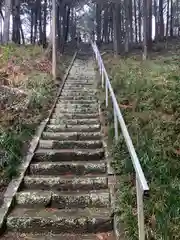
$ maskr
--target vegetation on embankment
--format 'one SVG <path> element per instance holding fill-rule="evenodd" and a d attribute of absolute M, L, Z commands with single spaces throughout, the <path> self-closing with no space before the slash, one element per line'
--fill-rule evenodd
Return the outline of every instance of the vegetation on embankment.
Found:
<path fill-rule="evenodd" d="M 18 167 L 22 160 L 22 156 L 26 151 L 29 142 L 37 126 L 43 118 L 47 115 L 54 100 L 54 97 L 57 91 L 57 87 L 51 77 L 51 61 L 45 56 L 43 48 L 38 46 L 24 46 L 8 45 L 0 48 L 0 192 L 9 180 L 18 173 Z M 60 77 L 62 76 L 70 59 L 68 56 L 62 56 L 59 70 Z"/>
<path fill-rule="evenodd" d="M 180 239 L 180 179 L 180 82 L 180 50 L 178 46 L 174 52 L 166 52 L 166 55 L 157 55 L 144 62 L 141 61 L 141 56 L 136 54 L 130 57 L 121 57 L 115 58 L 110 54 L 104 55 L 105 64 L 109 74 L 118 102 L 123 114 L 144 172 L 150 187 L 150 194 L 149 198 L 145 199 L 145 219 L 147 239 L 161 240 Z M 121 135 L 118 144 L 111 150 L 114 158 L 113 163 L 116 172 L 120 174 L 120 183 L 118 204 L 120 220 L 123 222 L 124 231 L 128 240 L 134 239 L 138 239 L 137 216 L 135 185 L 135 177 L 133 167 L 123 140 Z M 113 125 L 113 113 L 111 110 L 108 118 L 110 123 L 109 134 L 112 138 L 114 132 Z"/>

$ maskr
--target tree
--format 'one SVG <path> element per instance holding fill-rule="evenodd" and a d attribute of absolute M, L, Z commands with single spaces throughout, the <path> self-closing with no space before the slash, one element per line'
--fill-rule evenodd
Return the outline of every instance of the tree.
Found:
<path fill-rule="evenodd" d="M 9 37 L 10 21 L 11 9 L 12 5 L 12 1 L 10 0 L 5 0 L 5 12 L 4 23 L 3 38 L 3 43 L 6 44 L 9 42 Z"/>

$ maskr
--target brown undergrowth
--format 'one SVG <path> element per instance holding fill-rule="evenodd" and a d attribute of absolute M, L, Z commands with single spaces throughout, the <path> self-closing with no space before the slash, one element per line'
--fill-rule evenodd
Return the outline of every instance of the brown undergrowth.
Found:
<path fill-rule="evenodd" d="M 57 84 L 52 80 L 51 71 L 51 62 L 45 54 L 43 48 L 36 46 L 23 46 L 9 45 L 0 47 L 0 126 L 0 191 L 2 193 L 11 178 L 17 175 L 18 171 L 18 167 L 22 160 L 22 156 L 26 151 L 29 141 L 32 137 L 37 126 L 43 118 L 47 115 L 54 100 L 57 90 Z M 58 67 L 59 78 L 61 79 L 69 62 L 70 62 L 71 56 L 66 55 L 61 57 Z"/>

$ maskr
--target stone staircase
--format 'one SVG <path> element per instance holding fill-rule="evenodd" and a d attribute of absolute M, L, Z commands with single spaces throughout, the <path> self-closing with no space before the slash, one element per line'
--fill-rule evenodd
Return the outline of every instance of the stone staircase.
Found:
<path fill-rule="evenodd" d="M 96 95 L 96 87 L 95 74 L 92 60 L 82 60 L 77 58 L 71 70 L 53 114 L 43 134 L 38 147 L 24 179 L 20 190 L 16 195 L 16 203 L 15 207 L 9 215 L 6 222 L 8 232 L 6 236 L 14 236 L 8 239 L 38 239 L 42 240 L 49 239 L 66 239 L 73 240 L 88 239 L 86 240 L 98 239 L 98 234 L 105 232 L 108 237 L 113 229 L 113 220 L 111 211 L 110 198 L 108 183 L 107 166 L 102 141 L 101 128 L 99 118 L 99 107 Z"/>

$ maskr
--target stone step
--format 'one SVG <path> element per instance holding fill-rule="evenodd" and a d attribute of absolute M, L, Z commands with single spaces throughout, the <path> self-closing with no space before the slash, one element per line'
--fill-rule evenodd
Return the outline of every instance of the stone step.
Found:
<path fill-rule="evenodd" d="M 89 97 L 92 96 L 92 97 L 96 95 L 94 94 L 98 93 L 94 91 L 82 91 L 84 92 L 80 91 L 75 91 L 77 92 L 73 91 L 65 91 L 63 90 L 61 94 L 61 96 L 75 96 L 73 97 L 79 96 L 83 96 L 81 97 L 86 96 L 87 96 L 87 93 Z"/>
<path fill-rule="evenodd" d="M 78 78 L 80 79 L 71 79 L 71 75 L 70 77 L 66 83 L 67 84 L 74 84 L 74 83 L 82 85 L 89 84 L 95 84 L 96 82 L 90 78 L 91 79 L 80 78 L 82 79 Z"/>
<path fill-rule="evenodd" d="M 101 148 L 102 146 L 102 141 L 98 140 L 86 141 L 67 141 L 49 140 L 45 140 L 41 139 L 39 142 L 39 148 L 51 149 L 64 149 L 79 148 L 83 148 L 88 149 L 86 148 L 92 149 Z"/>
<path fill-rule="evenodd" d="M 80 91 L 78 92 L 89 91 L 89 90 L 92 91 L 96 91 L 94 85 L 86 85 L 79 87 L 81 86 L 75 85 L 67 85 L 69 86 L 64 86 L 63 90 L 68 91 Z"/>
<path fill-rule="evenodd" d="M 87 94 L 88 95 L 80 96 L 71 96 L 73 95 L 65 96 L 60 96 L 60 98 L 58 99 L 63 100 L 96 100 L 96 96 L 90 96 Z"/>
<path fill-rule="evenodd" d="M 85 124 L 90 125 L 99 124 L 100 122 L 99 118 L 95 119 L 88 119 L 84 118 L 86 119 L 50 119 L 50 124 L 63 124 L 63 123 L 71 125 L 87 125 Z"/>
<path fill-rule="evenodd" d="M 95 234 L 91 233 L 87 234 L 53 234 L 49 232 L 49 233 L 36 234 L 26 233 L 27 234 L 21 233 L 20 233 L 11 232 L 7 233 L 1 237 L 1 240 L 102 240 L 115 240 L 115 238 L 113 232 L 103 233 L 99 233 Z"/>
<path fill-rule="evenodd" d="M 52 190 L 52 189 L 60 191 L 81 190 L 92 190 L 107 189 L 108 187 L 108 183 L 107 176 L 105 175 L 97 174 L 99 175 L 87 176 L 89 175 L 78 177 L 79 176 L 74 177 L 70 176 L 51 176 L 41 175 L 37 176 L 35 175 L 29 176 L 25 176 L 24 178 L 24 182 L 23 182 L 25 189 L 29 189 Z"/>
<path fill-rule="evenodd" d="M 97 102 L 94 104 L 89 102 L 88 104 L 80 103 L 82 104 L 76 103 L 72 103 L 70 102 L 62 103 L 63 102 L 59 103 L 55 106 L 58 108 L 58 107 L 62 108 L 62 107 L 66 108 L 71 107 L 69 108 L 76 109 L 76 108 L 79 109 L 87 108 L 90 109 L 98 109 L 99 106 Z"/>
<path fill-rule="evenodd" d="M 111 231 L 113 227 L 111 212 L 104 208 L 80 209 L 69 209 L 71 210 L 66 209 L 64 210 L 48 208 L 33 209 L 19 208 L 15 208 L 12 212 L 7 219 L 7 228 L 9 231 L 29 233 L 43 233 L 47 232 L 56 233 L 95 233 L 101 231 L 101 232 L 106 231 Z"/>
<path fill-rule="evenodd" d="M 82 160 L 86 159 L 86 161 L 91 160 L 99 160 L 103 158 L 104 156 L 104 149 L 102 148 L 98 149 L 40 149 L 36 150 L 34 157 L 36 160 L 41 161 L 59 161 L 60 159 L 62 160 L 69 161 L 73 160 L 75 161 Z"/>
<path fill-rule="evenodd" d="M 15 198 L 16 204 L 20 207 L 31 208 L 48 207 L 61 209 L 68 208 L 84 208 L 88 207 L 90 208 L 95 207 L 93 208 L 100 207 L 98 208 L 105 207 L 110 207 L 109 204 L 110 203 L 108 190 L 101 190 L 93 191 L 85 192 L 87 191 L 77 192 L 79 191 L 71 192 L 67 192 L 49 191 L 45 191 L 25 190 L 27 191 L 22 191 L 17 193 Z"/>
<path fill-rule="evenodd" d="M 59 114 L 63 115 L 61 114 L 86 114 L 86 113 L 90 114 L 94 114 L 98 112 L 98 107 L 97 109 L 83 108 L 75 108 L 55 107 L 53 116 L 58 116 Z"/>
<path fill-rule="evenodd" d="M 99 116 L 99 113 L 62 113 L 56 114 L 56 113 L 52 115 L 52 118 L 60 118 L 69 119 L 67 118 L 74 119 L 78 119 L 91 118 L 89 119 L 96 118 L 96 120 Z"/>
<path fill-rule="evenodd" d="M 59 99 L 58 104 L 98 104 L 99 105 L 97 100 L 85 100 L 81 99 L 83 100 L 60 100 Z"/>
<path fill-rule="evenodd" d="M 30 174 L 35 175 L 51 175 L 55 176 L 66 175 L 78 175 L 76 176 L 91 174 L 101 174 L 106 173 L 106 164 L 105 160 L 97 161 L 95 160 L 91 162 L 80 161 L 82 162 L 76 162 L 78 161 L 72 162 L 49 162 L 43 161 L 45 162 L 32 163 L 29 168 L 30 168 Z"/>
<path fill-rule="evenodd" d="M 72 140 L 76 141 L 91 140 L 101 140 L 101 136 L 102 137 L 100 132 L 69 132 L 43 132 L 42 136 L 46 141 L 46 139 L 57 140 Z"/>
<path fill-rule="evenodd" d="M 46 129 L 46 131 L 51 132 L 96 132 L 101 130 L 101 128 L 100 124 L 92 125 L 73 125 L 65 124 L 63 125 L 48 125 Z"/>

